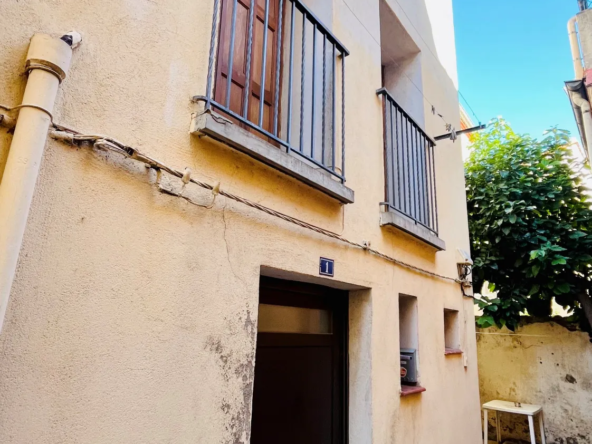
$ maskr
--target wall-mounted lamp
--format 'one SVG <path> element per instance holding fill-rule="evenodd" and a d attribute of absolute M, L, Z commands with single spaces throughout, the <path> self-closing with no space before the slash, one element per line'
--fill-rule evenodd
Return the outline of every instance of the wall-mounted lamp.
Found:
<path fill-rule="evenodd" d="M 472 272 L 473 262 L 471 258 L 469 253 L 459 248 L 458 248 L 456 253 L 457 259 L 457 266 L 461 288 L 464 296 L 469 296 L 464 293 L 465 288 L 471 288 L 472 284 L 469 277 Z"/>

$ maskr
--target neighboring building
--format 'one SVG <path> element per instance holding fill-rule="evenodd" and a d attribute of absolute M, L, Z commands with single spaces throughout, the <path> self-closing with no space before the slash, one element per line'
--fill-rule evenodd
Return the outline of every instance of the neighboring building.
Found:
<path fill-rule="evenodd" d="M 592 150 L 592 118 L 590 100 L 592 93 L 592 11 L 589 0 L 577 0 L 580 12 L 568 21 L 568 34 L 574 70 L 574 80 L 565 81 L 565 90 L 570 101 L 584 150 L 589 161 Z"/>
<path fill-rule="evenodd" d="M 35 2 L 3 2 L 0 18 L 0 102 L 8 106 L 23 103 L 16 128 L 11 127 L 17 112 L 1 110 L 0 152 L 0 314 L 10 297 L 0 338 L 0 443 L 5 444 L 84 443 L 355 444 L 474 444 L 482 440 L 473 301 L 463 296 L 458 282 L 457 249 L 470 251 L 461 144 L 446 140 L 434 144 L 433 137 L 446 133 L 444 122 L 460 128 L 452 0 L 257 0 L 239 0 L 60 2 L 43 0 Z M 59 37 L 72 28 L 82 33 L 83 43 L 69 55 L 77 35 Z M 49 117 L 41 108 L 52 112 L 55 126 L 44 144 Z"/>

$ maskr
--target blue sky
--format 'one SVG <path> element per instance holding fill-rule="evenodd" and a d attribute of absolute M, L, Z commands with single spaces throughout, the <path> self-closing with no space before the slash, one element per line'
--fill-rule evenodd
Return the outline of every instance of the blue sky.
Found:
<path fill-rule="evenodd" d="M 574 77 L 567 34 L 567 21 L 578 12 L 577 0 L 500 0 L 486 3 L 474 0 L 453 0 L 460 90 L 483 123 L 496 116 L 500 115 L 510 122 L 516 132 L 529 133 L 532 137 L 540 138 L 544 130 L 552 126 L 566 129 L 579 138 L 572 111 L 563 89 L 563 82 Z"/>

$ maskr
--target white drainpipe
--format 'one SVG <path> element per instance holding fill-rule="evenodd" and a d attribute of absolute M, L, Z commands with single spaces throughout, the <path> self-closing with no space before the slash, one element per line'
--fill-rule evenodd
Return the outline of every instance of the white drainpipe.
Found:
<path fill-rule="evenodd" d="M 68 71 L 72 55 L 72 47 L 81 41 L 78 33 L 70 33 L 61 39 L 42 34 L 35 34 L 31 40 L 26 62 L 26 69 L 29 73 L 22 103 L 19 107 L 19 112 L 4 172 L 0 186 L 0 331 L 3 324 L 10 293 L 14 278 L 27 220 L 51 121 L 51 116 L 60 83 L 64 80 Z"/>
<path fill-rule="evenodd" d="M 581 110 L 585 136 L 586 140 L 587 147 L 585 147 L 588 152 L 588 158 L 592 160 L 592 153 L 590 148 L 592 143 L 592 120 L 591 107 L 589 102 L 585 99 L 578 93 L 574 93 L 572 96 L 572 100 L 574 104 L 578 106 Z"/>
<path fill-rule="evenodd" d="M 579 80 L 583 79 L 584 75 L 583 61 L 581 55 L 579 43 L 578 38 L 578 34 L 576 29 L 577 17 L 572 17 L 568 22 L 568 32 L 573 64 L 574 65 L 575 79 Z"/>
<path fill-rule="evenodd" d="M 572 59 L 574 67 L 575 79 L 581 81 L 584 77 L 584 71 L 583 60 L 581 54 L 576 27 L 577 17 L 573 17 L 568 22 L 568 30 Z M 586 149 L 588 153 L 588 159 L 592 160 L 592 116 L 590 103 L 578 93 L 572 93 L 572 102 L 581 109 L 584 129 L 584 133 L 586 138 Z"/>

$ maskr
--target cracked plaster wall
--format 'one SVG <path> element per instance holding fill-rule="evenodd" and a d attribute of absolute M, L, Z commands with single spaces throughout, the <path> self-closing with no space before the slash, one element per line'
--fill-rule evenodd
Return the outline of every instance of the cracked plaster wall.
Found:
<path fill-rule="evenodd" d="M 431 443 L 436 435 L 442 444 L 475 443 L 479 435 L 476 356 L 471 300 L 463 300 L 457 285 L 417 275 L 338 243 L 294 227 L 220 197 L 210 211 L 158 192 L 153 172 L 132 161 L 123 161 L 116 155 L 49 141 L 41 168 L 0 345 L 0 443 L 5 444 L 106 443 L 245 444 L 249 442 L 259 278 L 262 265 L 300 276 L 318 277 L 319 256 L 336 259 L 336 281 L 368 290 L 351 294 L 350 431 L 352 444 Z M 178 169 L 190 166 L 197 178 L 212 183 L 220 181 L 224 189 L 360 241 L 369 240 L 375 248 L 439 273 L 455 276 L 455 247 L 469 249 L 460 145 L 444 142 L 436 150 L 441 234 L 450 250 L 439 253 L 397 231 L 379 228 L 379 203 L 384 199 L 382 108 L 375 92 L 380 85 L 380 62 L 378 0 L 337 0 L 321 14 L 334 22 L 329 26 L 351 52 L 347 66 L 347 184 L 356 191 L 356 204 L 344 207 L 324 195 L 210 139 L 200 139 L 187 133 L 192 113 L 198 109 L 189 99 L 205 89 L 213 0 L 2 0 L 0 7 L 0 101 L 9 105 L 20 103 L 26 78 L 21 75 L 29 40 L 35 31 L 58 35 L 75 28 L 85 39 L 75 53 L 69 77 L 62 84 L 55 109 L 55 121 L 84 132 L 105 134 L 122 141 Z M 399 398 L 398 293 L 417 295 L 420 313 L 420 352 L 422 381 L 429 391 L 413 399 Z M 453 9 L 449 0 L 429 3 L 429 16 L 424 1 L 404 2 L 410 17 L 402 21 L 426 52 L 435 39 L 453 49 L 453 35 L 432 35 L 430 17 L 447 17 Z M 424 74 L 424 91 L 450 121 L 458 124 L 457 92 L 440 61 L 430 55 Z M 459 358 L 444 358 L 443 308 L 461 310 L 467 369 Z M 0 175 L 12 136 L 0 129 Z M 433 135 L 443 130 L 440 118 L 426 114 L 426 129 Z M 209 204 L 210 193 L 187 188 L 192 197 Z"/>
<path fill-rule="evenodd" d="M 518 328 L 516 336 L 507 336 L 511 332 L 494 328 L 479 331 L 477 342 L 481 401 L 485 403 L 495 399 L 541 405 L 544 411 L 547 442 L 553 444 L 592 444 L 592 345 L 587 333 L 571 331 L 555 323 L 533 323 Z M 529 442 L 528 427 L 525 417 L 513 415 L 502 415 L 503 437 L 522 439 Z M 490 439 L 495 439 L 494 425 L 491 421 L 490 428 Z"/>

